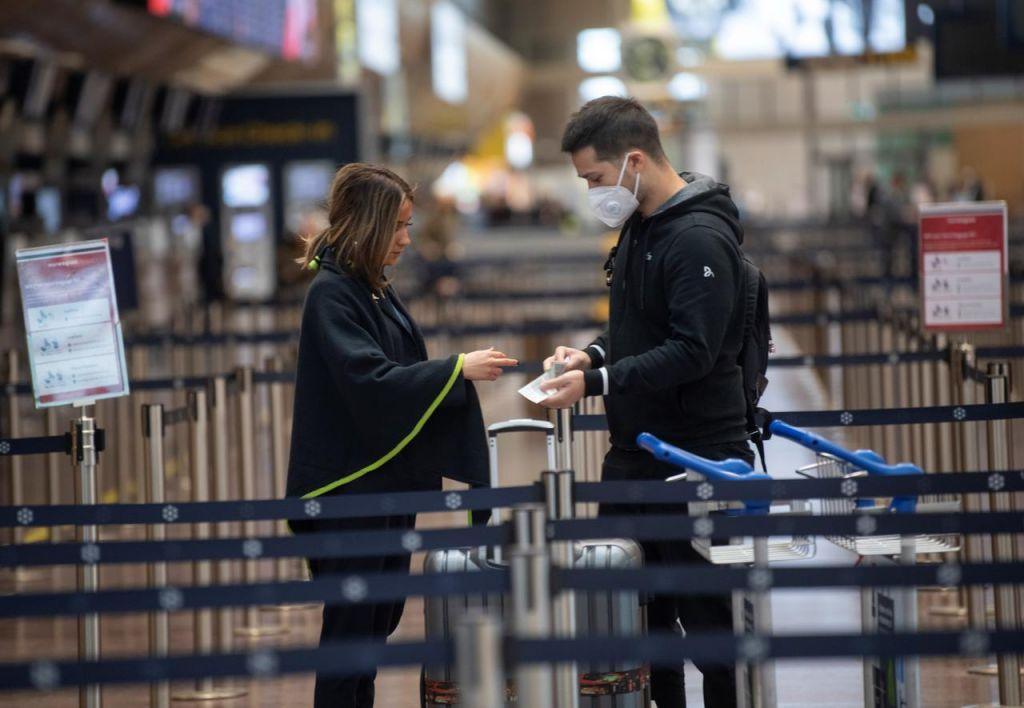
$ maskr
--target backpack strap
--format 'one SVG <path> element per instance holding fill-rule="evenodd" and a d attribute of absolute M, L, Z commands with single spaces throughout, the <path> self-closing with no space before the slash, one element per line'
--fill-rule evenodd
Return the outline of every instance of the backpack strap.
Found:
<path fill-rule="evenodd" d="M 744 272 L 744 308 L 743 341 L 747 340 L 754 327 L 757 311 L 760 283 L 760 272 L 756 266 L 744 256 L 742 261 Z M 767 467 L 764 443 L 764 437 L 757 423 L 757 416 L 759 409 L 747 398 L 746 403 L 747 427 L 751 441 L 754 445 L 760 459 L 762 470 L 767 474 Z M 745 400 L 747 395 L 744 391 Z"/>

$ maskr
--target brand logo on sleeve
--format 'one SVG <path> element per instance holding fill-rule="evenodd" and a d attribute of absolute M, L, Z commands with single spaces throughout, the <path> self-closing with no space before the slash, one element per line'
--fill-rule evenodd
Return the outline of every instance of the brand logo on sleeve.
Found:
<path fill-rule="evenodd" d="M 703 275 L 704 278 L 715 278 L 715 274 L 712 269 L 708 266 L 704 266 Z"/>

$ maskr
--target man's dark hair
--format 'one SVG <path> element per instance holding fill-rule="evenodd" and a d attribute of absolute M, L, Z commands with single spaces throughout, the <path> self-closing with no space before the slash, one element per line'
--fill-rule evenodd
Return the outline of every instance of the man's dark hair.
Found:
<path fill-rule="evenodd" d="M 632 148 L 641 149 L 657 161 L 663 161 L 665 157 L 656 122 L 647 110 L 635 99 L 612 96 L 605 96 L 587 102 L 581 109 L 572 115 L 564 131 L 561 144 L 562 151 L 570 154 L 587 147 L 593 147 L 599 160 L 608 161 L 616 159 Z"/>

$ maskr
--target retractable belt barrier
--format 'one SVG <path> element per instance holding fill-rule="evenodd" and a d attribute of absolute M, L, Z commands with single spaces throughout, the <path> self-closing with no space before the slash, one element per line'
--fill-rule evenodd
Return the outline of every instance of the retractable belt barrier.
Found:
<path fill-rule="evenodd" d="M 871 426 L 937 423 L 958 423 L 982 421 L 1019 419 L 1024 418 L 1024 402 L 1013 403 L 923 407 L 911 408 L 781 412 L 769 414 L 771 419 L 782 420 L 794 426 L 809 428 Z M 608 430 L 606 416 L 594 414 L 585 414 L 573 416 L 574 430 L 583 432 Z M 763 428 L 770 420 L 764 413 L 758 415 L 758 425 Z"/>
<path fill-rule="evenodd" d="M 479 324 L 450 324 L 430 326 L 422 329 L 425 338 L 441 336 L 458 337 L 500 335 L 533 335 L 601 328 L 607 324 L 605 319 L 593 317 L 579 317 L 567 319 L 544 319 L 513 323 Z M 167 333 L 137 335 L 126 338 L 125 343 L 128 347 L 205 346 L 228 344 L 269 344 L 298 342 L 299 333 L 297 329 L 290 330 L 244 333 L 238 332 L 193 334 Z M 781 326 L 825 325 L 877 321 L 882 316 L 875 307 L 837 312 L 796 312 L 773 315 L 771 324 Z M 1024 319 L 1024 303 L 1015 303 L 1010 306 L 1011 319 Z M 899 308 L 889 314 L 902 315 L 915 314 L 917 309 Z"/>
<path fill-rule="evenodd" d="M 478 571 L 416 574 L 392 573 L 325 575 L 313 580 L 257 583 L 122 589 L 91 592 L 38 593 L 0 597 L 0 618 L 67 616 L 95 613 L 120 613 L 316 603 L 339 604 L 370 604 L 416 597 L 499 594 L 510 591 L 508 571 L 502 567 Z M 1019 584 L 1024 582 L 1024 565 L 1017 563 L 969 564 L 943 563 L 911 566 L 829 566 L 772 568 L 768 581 L 772 589 L 797 588 L 915 587 L 926 586 L 954 587 L 989 584 Z M 552 593 L 566 590 L 596 592 L 632 590 L 677 595 L 694 595 L 752 589 L 767 582 L 751 568 L 702 565 L 669 565 L 628 569 L 552 569 Z"/>
<path fill-rule="evenodd" d="M 393 555 L 440 549 L 503 545 L 512 539 L 512 528 L 508 525 L 414 531 L 319 532 L 287 537 L 275 536 L 196 540 L 139 541 L 84 543 L 20 544 L 0 546 L 0 567 L 112 564 L 299 557 L 357 558 Z M 716 537 L 825 536 L 1021 533 L 1024 529 L 1024 520 L 1017 512 L 963 512 L 959 513 L 817 515 L 813 516 L 782 515 L 691 517 L 681 513 L 551 521 L 547 528 L 550 541 L 581 541 L 615 536 L 640 540 L 690 540 Z"/>
<path fill-rule="evenodd" d="M 954 632 L 762 636 L 713 633 L 688 635 L 654 634 L 643 637 L 588 637 L 584 639 L 508 639 L 507 654 L 513 662 L 533 663 L 649 661 L 653 663 L 672 664 L 684 656 L 698 662 L 719 663 L 813 657 L 982 656 L 987 653 L 1010 653 L 1024 651 L 1024 631 L 977 631 Z M 159 658 L 107 660 L 94 662 L 42 661 L 0 664 L 0 690 L 30 689 L 47 690 L 89 684 L 120 684 L 213 677 L 250 676 L 263 679 L 290 674 L 316 672 L 326 675 L 361 675 L 378 668 L 421 665 L 454 661 L 454 644 L 446 641 L 387 643 L 365 641 L 322 644 L 319 648 L 277 649 L 260 648 L 246 653 L 189 655 Z"/>
<path fill-rule="evenodd" d="M 538 483 L 531 485 L 448 492 L 430 491 L 328 496 L 310 500 L 296 498 L 264 500 L 146 504 L 34 505 L 0 507 L 0 528 L 22 526 L 165 524 L 221 523 L 247 521 L 331 519 L 502 508 L 544 501 L 544 488 Z M 718 501 L 800 500 L 858 497 L 889 497 L 935 494 L 962 494 L 1024 491 L 1024 470 L 935 473 L 926 475 L 891 477 L 867 477 L 854 480 L 827 478 L 705 483 L 646 481 L 575 482 L 574 498 L 581 503 L 677 504 L 714 499 Z"/>
<path fill-rule="evenodd" d="M 72 438 L 70 432 L 61 435 L 15 438 L 0 438 L 0 457 L 59 453 L 72 454 L 73 450 Z M 105 451 L 105 429 L 96 429 L 95 434 L 95 449 L 100 452 Z"/>
<path fill-rule="evenodd" d="M 949 357 L 948 349 L 927 349 L 923 350 L 894 351 L 859 354 L 835 355 L 806 355 L 786 357 L 772 357 L 769 361 L 769 368 L 833 367 L 911 364 L 916 363 L 948 361 Z M 215 377 L 170 377 L 130 380 L 131 391 L 187 390 L 207 386 Z M 1024 358 L 1024 346 L 977 347 L 974 354 L 978 359 L 1013 358 Z M 294 383 L 295 373 L 290 371 L 270 372 L 254 372 L 253 381 L 258 384 L 285 383 Z M 29 395 L 32 391 L 31 383 L 24 382 L 0 387 L 0 395 Z M 507 372 L 528 375 L 538 375 L 543 369 L 541 362 L 523 362 Z M 966 375 L 977 378 L 986 376 L 981 370 L 965 367 Z M 224 375 L 230 383 L 234 383 L 235 375 L 232 371 Z M 17 453 L 3 453 L 0 448 L 0 455 Z M 45 450 L 51 452 L 60 450 Z"/>

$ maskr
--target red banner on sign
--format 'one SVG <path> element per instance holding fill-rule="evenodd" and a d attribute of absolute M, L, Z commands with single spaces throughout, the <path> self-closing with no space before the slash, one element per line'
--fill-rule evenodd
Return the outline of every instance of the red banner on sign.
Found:
<path fill-rule="evenodd" d="M 1000 329 L 1006 326 L 1008 315 L 1008 265 L 1007 210 L 1004 202 L 966 203 L 925 205 L 921 209 L 919 223 L 919 275 L 923 325 L 926 330 L 951 332 Z"/>

